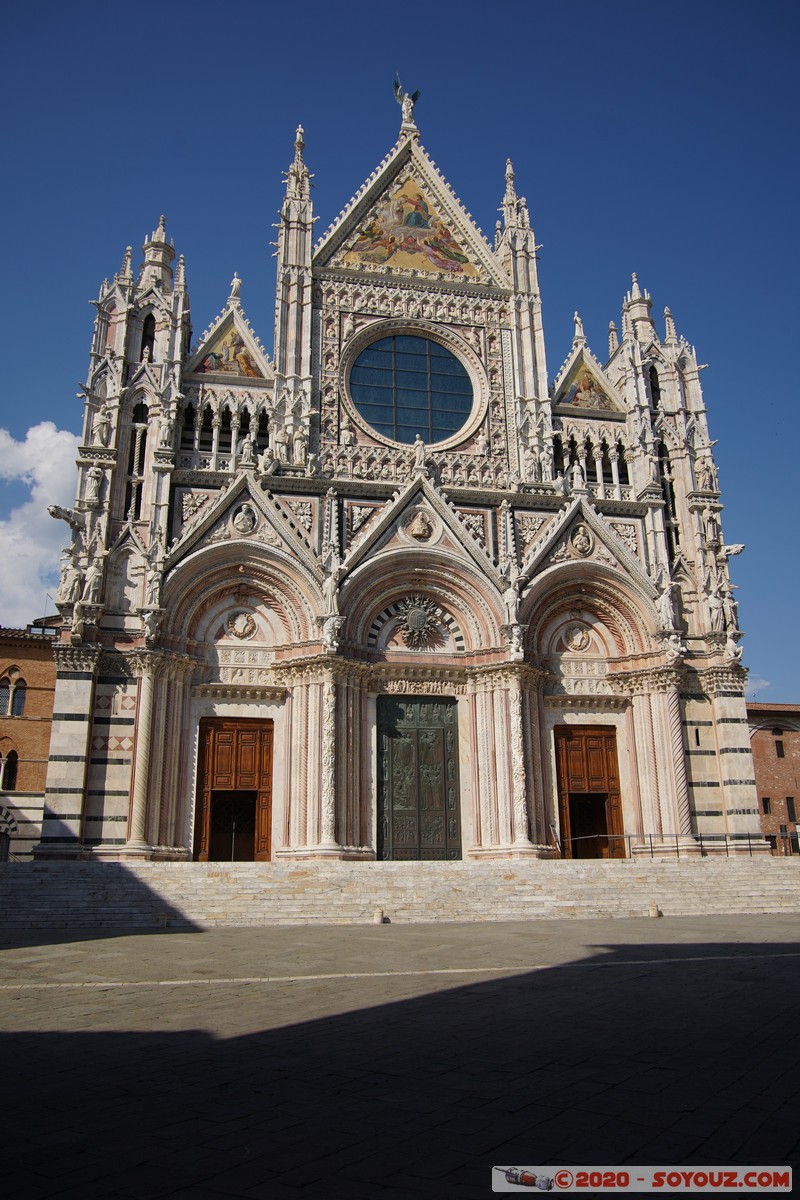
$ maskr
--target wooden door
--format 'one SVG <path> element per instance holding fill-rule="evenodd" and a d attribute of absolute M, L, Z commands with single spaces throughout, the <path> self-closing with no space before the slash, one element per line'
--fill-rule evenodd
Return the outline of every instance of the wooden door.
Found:
<path fill-rule="evenodd" d="M 615 730 L 605 726 L 573 727 L 555 728 L 559 809 L 562 847 L 566 857 L 626 857 Z"/>
<path fill-rule="evenodd" d="M 408 860 L 461 859 L 460 804 L 458 773 L 457 706 L 454 699 L 417 697 L 383 697 L 378 699 L 378 858 L 383 859 Z"/>
<path fill-rule="evenodd" d="M 272 758 L 273 752 L 273 722 L 264 720 L 216 718 L 206 718 L 200 722 L 200 752 L 198 778 L 198 804 L 195 841 L 195 857 L 201 861 L 211 861 L 249 858 L 258 862 L 270 859 Z"/>

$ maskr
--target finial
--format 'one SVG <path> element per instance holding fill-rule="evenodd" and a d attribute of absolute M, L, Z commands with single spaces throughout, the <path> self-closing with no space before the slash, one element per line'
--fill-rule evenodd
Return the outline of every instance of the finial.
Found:
<path fill-rule="evenodd" d="M 666 331 L 666 341 L 669 343 L 677 343 L 677 337 L 676 326 L 669 307 L 665 307 L 664 312 Z"/>
<path fill-rule="evenodd" d="M 401 107 L 402 115 L 402 124 L 401 128 L 416 129 L 414 118 L 414 107 L 419 98 L 420 92 L 417 90 L 410 94 L 403 90 L 398 74 L 396 76 L 393 85 L 395 97 L 398 103 Z"/>
<path fill-rule="evenodd" d="M 165 218 L 164 214 L 161 214 L 158 226 L 156 230 L 153 234 L 152 240 L 154 241 L 166 242 L 166 235 Z"/>
<path fill-rule="evenodd" d="M 176 269 L 175 282 L 176 289 L 181 289 L 185 287 L 185 259 L 183 253 L 179 257 Z"/>
<path fill-rule="evenodd" d="M 128 278 L 131 276 L 132 256 L 132 246 L 127 246 L 124 254 L 120 271 L 120 278 Z"/>
<path fill-rule="evenodd" d="M 230 285 L 231 288 L 228 302 L 229 307 L 240 307 L 240 291 L 242 282 L 236 271 Z"/>
<path fill-rule="evenodd" d="M 512 185 L 515 178 L 512 159 L 508 158 L 506 162 L 505 175 L 507 181 Z"/>
<path fill-rule="evenodd" d="M 574 323 L 574 331 L 573 346 L 578 345 L 584 345 L 586 341 L 582 319 L 580 318 L 579 314 L 576 310 L 573 317 Z"/>
<path fill-rule="evenodd" d="M 638 276 L 636 272 L 632 272 L 632 277 L 631 297 L 634 299 L 639 299 L 642 295 L 638 280 Z"/>
<path fill-rule="evenodd" d="M 608 338 L 609 356 L 613 355 L 618 348 L 619 344 L 618 332 L 614 321 L 613 320 L 609 322 Z"/>

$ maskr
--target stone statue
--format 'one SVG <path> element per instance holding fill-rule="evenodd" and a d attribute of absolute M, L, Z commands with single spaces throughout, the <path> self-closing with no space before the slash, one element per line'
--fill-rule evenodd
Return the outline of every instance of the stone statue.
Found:
<path fill-rule="evenodd" d="M 71 557 L 66 559 L 62 567 L 61 581 L 55 597 L 58 604 L 73 604 L 79 601 L 82 593 L 82 574 Z"/>
<path fill-rule="evenodd" d="M 723 632 L 725 626 L 724 605 L 720 587 L 718 581 L 714 585 L 708 597 L 708 601 L 711 620 L 711 630 L 714 632 Z"/>
<path fill-rule="evenodd" d="M 503 595 L 506 608 L 506 625 L 516 625 L 519 618 L 519 581 L 511 577 Z"/>
<path fill-rule="evenodd" d="M 93 465 L 87 473 L 87 483 L 84 500 L 88 507 L 96 507 L 99 503 L 99 494 L 104 475 L 103 472 L 97 465 Z"/>
<path fill-rule="evenodd" d="M 85 576 L 83 592 L 81 599 L 83 603 L 95 604 L 99 603 L 103 576 L 103 562 L 101 558 L 95 558 L 90 563 Z"/>
<path fill-rule="evenodd" d="M 420 470 L 424 471 L 426 466 L 425 457 L 425 446 L 420 434 L 416 433 L 415 439 L 413 447 L 414 455 L 414 461 L 413 465 L 415 470 Z"/>
<path fill-rule="evenodd" d="M 583 488 L 583 472 L 580 462 L 576 459 L 572 469 L 572 478 L 571 482 L 572 490 L 578 490 Z"/>
<path fill-rule="evenodd" d="M 716 483 L 712 466 L 708 460 L 702 458 L 698 465 L 698 482 L 700 490 L 709 491 L 716 490 Z"/>
<path fill-rule="evenodd" d="M 738 632 L 739 628 L 738 623 L 738 604 L 734 599 L 730 587 L 726 586 L 722 592 L 722 601 L 725 627 L 730 632 Z"/>
<path fill-rule="evenodd" d="M 661 626 L 664 630 L 672 630 L 675 626 L 675 616 L 671 593 L 674 586 L 668 574 L 664 574 L 661 581 L 659 594 L 656 600 L 656 605 Z"/>
<path fill-rule="evenodd" d="M 340 571 L 338 564 L 338 556 L 332 556 L 330 567 L 326 571 L 323 583 L 323 606 L 325 615 L 337 614 L 339 610 L 338 595 L 338 582 Z"/>
<path fill-rule="evenodd" d="M 151 568 L 148 572 L 147 576 L 146 591 L 146 605 L 154 608 L 158 608 L 160 604 L 161 576 L 157 569 Z"/>
<path fill-rule="evenodd" d="M 107 406 L 104 401 L 94 418 L 92 425 L 92 444 L 104 447 L 109 445 L 111 430 L 111 417 Z"/>
<path fill-rule="evenodd" d="M 540 463 L 535 453 L 529 447 L 525 452 L 524 457 L 524 461 L 527 477 L 529 482 L 539 482 L 540 476 Z"/>
<path fill-rule="evenodd" d="M 163 449 L 171 449 L 172 445 L 174 428 L 174 422 L 169 415 L 165 415 L 160 427 L 159 434 L 159 447 Z"/>
<path fill-rule="evenodd" d="M 275 430 L 273 441 L 274 445 L 275 455 L 278 461 L 282 463 L 287 463 L 289 458 L 289 436 L 285 428 L 280 427 Z"/>
<path fill-rule="evenodd" d="M 343 419 L 341 427 L 340 439 L 342 446 L 351 447 L 355 445 L 356 441 L 355 433 L 349 423 Z"/>
<path fill-rule="evenodd" d="M 239 300 L 241 288 L 242 281 L 235 272 L 230 285 L 231 290 L 230 291 L 229 300 Z"/>
<path fill-rule="evenodd" d="M 352 337 L 355 331 L 355 321 L 352 313 L 346 313 L 343 325 L 343 340 L 346 342 Z"/>
<path fill-rule="evenodd" d="M 253 465 L 255 461 L 253 451 L 253 438 L 249 431 L 245 435 L 242 442 L 240 462 L 243 466 Z"/>
<path fill-rule="evenodd" d="M 543 482 L 553 482 L 554 459 L 552 447 L 548 442 L 540 453 L 541 474 Z"/>
<path fill-rule="evenodd" d="M 475 440 L 475 452 L 477 455 L 484 456 L 488 454 L 490 446 L 488 434 L 485 428 L 481 428 Z"/>
<path fill-rule="evenodd" d="M 299 427 L 294 432 L 292 442 L 292 451 L 293 463 L 296 465 L 304 465 L 306 461 L 307 441 L 303 429 Z"/>
<path fill-rule="evenodd" d="M 743 648 L 737 645 L 735 638 L 730 633 L 726 640 L 725 651 L 725 659 L 734 662 L 739 662 L 743 653 Z"/>
<path fill-rule="evenodd" d="M 401 105 L 403 124 L 413 124 L 413 110 L 420 94 L 419 89 L 411 94 L 404 91 L 400 82 L 399 77 L 396 77 L 393 85 L 396 101 Z"/>
<path fill-rule="evenodd" d="M 338 616 L 333 615 L 326 618 L 323 625 L 323 644 L 327 652 L 335 653 L 338 649 L 342 624 L 342 618 Z"/>

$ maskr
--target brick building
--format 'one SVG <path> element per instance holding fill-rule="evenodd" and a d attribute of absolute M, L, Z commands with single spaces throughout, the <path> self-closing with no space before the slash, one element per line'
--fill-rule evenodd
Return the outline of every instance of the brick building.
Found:
<path fill-rule="evenodd" d="M 56 674 L 53 652 L 54 629 L 45 622 L 37 622 L 25 630 L 0 628 L 0 859 L 27 857 L 40 835 L 52 720 Z"/>
<path fill-rule="evenodd" d="M 758 797 L 761 829 L 776 854 L 799 854 L 798 835 L 798 807 L 800 803 L 800 705 L 750 703 L 747 707 Z"/>

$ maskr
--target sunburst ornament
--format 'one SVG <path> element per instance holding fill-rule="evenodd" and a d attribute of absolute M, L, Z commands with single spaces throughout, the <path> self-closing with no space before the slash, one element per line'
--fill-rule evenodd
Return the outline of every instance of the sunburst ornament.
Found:
<path fill-rule="evenodd" d="M 417 593 L 409 596 L 402 602 L 399 613 L 400 625 L 405 643 L 412 648 L 426 647 L 433 639 L 439 627 L 439 610 L 435 602 L 421 594 Z"/>

